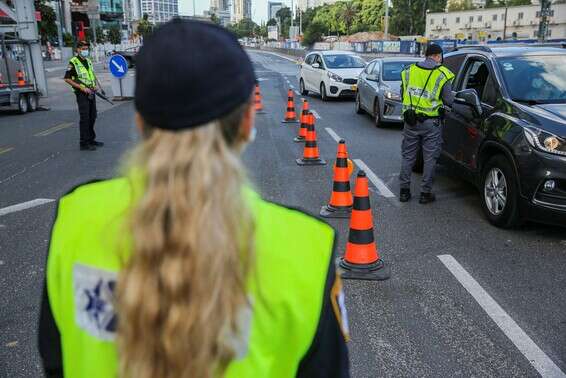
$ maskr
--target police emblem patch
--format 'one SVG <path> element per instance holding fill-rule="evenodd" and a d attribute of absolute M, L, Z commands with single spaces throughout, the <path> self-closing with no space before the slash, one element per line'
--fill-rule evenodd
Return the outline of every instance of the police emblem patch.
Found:
<path fill-rule="evenodd" d="M 114 340 L 116 331 L 117 321 L 117 317 L 114 308 L 114 294 L 116 283 L 117 273 L 79 264 L 75 264 L 73 268 L 73 284 L 75 308 L 75 319 L 77 326 L 92 336 L 100 339 L 109 341 Z"/>

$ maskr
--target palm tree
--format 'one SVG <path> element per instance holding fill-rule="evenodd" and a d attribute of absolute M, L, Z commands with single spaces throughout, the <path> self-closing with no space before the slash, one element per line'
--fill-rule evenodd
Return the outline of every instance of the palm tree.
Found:
<path fill-rule="evenodd" d="M 344 7 L 342 10 L 342 17 L 345 23 L 346 27 L 347 34 L 349 35 L 351 26 L 356 16 L 358 11 L 357 6 L 353 1 L 349 1 L 344 3 Z"/>

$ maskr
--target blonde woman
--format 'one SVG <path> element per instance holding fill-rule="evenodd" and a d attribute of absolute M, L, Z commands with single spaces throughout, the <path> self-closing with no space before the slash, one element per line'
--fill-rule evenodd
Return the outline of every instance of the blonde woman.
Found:
<path fill-rule="evenodd" d="M 60 200 L 50 243 L 44 297 L 40 320 L 39 345 L 46 376 L 85 377 L 175 378 L 192 377 L 349 377 L 348 358 L 345 342 L 347 332 L 339 279 L 335 278 L 333 259 L 334 231 L 328 225 L 301 212 L 264 201 L 248 186 L 239 153 L 254 136 L 254 113 L 252 95 L 255 79 L 251 62 L 234 37 L 227 30 L 211 24 L 177 20 L 161 26 L 145 44 L 137 57 L 136 100 L 136 122 L 143 136 L 124 177 L 79 186 Z"/>

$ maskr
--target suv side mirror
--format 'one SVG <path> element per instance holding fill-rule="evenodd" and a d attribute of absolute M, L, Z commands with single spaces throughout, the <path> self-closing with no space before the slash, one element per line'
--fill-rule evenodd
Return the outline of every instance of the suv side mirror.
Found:
<path fill-rule="evenodd" d="M 461 91 L 457 92 L 455 97 L 457 102 L 467 105 L 472 107 L 475 112 L 477 116 L 481 116 L 483 112 L 480 101 L 476 92 L 474 89 L 466 89 Z"/>
<path fill-rule="evenodd" d="M 320 69 L 320 65 L 319 63 L 315 63 L 311 65 L 313 66 L 312 67 L 316 69 Z"/>
<path fill-rule="evenodd" d="M 378 82 L 379 80 L 378 76 L 375 74 L 368 74 L 366 77 L 367 80 L 370 81 Z"/>

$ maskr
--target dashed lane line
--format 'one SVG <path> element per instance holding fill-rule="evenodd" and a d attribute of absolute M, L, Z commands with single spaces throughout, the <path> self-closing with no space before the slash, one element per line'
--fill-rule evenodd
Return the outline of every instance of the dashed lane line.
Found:
<path fill-rule="evenodd" d="M 292 62 L 295 63 L 298 61 L 296 60 L 282 55 L 272 52 L 266 51 L 262 51 L 260 52 L 276 56 L 278 57 Z"/>
<path fill-rule="evenodd" d="M 0 155 L 4 154 L 13 150 L 15 148 L 11 147 L 0 147 Z"/>
<path fill-rule="evenodd" d="M 74 123 L 63 123 L 58 125 L 57 125 L 45 130 L 38 133 L 33 136 L 40 137 L 47 136 L 64 129 L 71 127 Z"/>
<path fill-rule="evenodd" d="M 361 169 L 365 171 L 367 177 L 374 185 L 378 190 L 383 197 L 390 198 L 395 198 L 395 195 L 391 191 L 377 175 L 360 159 L 353 159 L 354 163 Z"/>
<path fill-rule="evenodd" d="M 322 117 L 313 109 L 310 110 L 313 115 L 314 115 L 316 119 L 321 119 Z"/>
<path fill-rule="evenodd" d="M 298 96 L 301 96 L 301 93 L 297 90 L 295 90 L 295 94 Z"/>
<path fill-rule="evenodd" d="M 325 128 L 325 129 L 330 136 L 338 143 L 342 138 L 332 129 L 328 127 Z"/>
<path fill-rule="evenodd" d="M 472 296 L 487 314 L 496 324 L 526 358 L 539 373 L 542 377 L 565 378 L 566 375 L 534 342 L 488 293 L 481 286 L 457 261 L 452 255 L 439 255 L 438 257 L 445 266 Z"/>
<path fill-rule="evenodd" d="M 52 199 L 44 199 L 40 198 L 36 199 L 3 208 L 0 208 L 0 216 L 3 216 L 12 213 L 20 211 L 39 206 L 55 201 Z"/>

